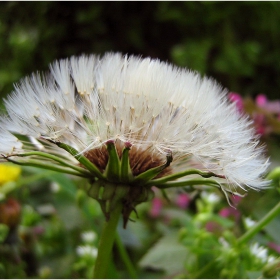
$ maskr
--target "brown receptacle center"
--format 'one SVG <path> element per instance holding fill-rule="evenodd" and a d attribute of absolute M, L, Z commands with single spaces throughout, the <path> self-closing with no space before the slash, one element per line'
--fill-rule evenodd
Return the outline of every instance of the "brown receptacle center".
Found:
<path fill-rule="evenodd" d="M 142 149 L 132 146 L 129 152 L 129 160 L 131 169 L 134 176 L 136 176 L 152 168 L 165 164 L 166 158 L 158 154 L 150 152 L 150 149 Z M 100 172 L 104 172 L 108 161 L 109 155 L 105 144 L 103 146 L 90 150 L 84 153 L 84 156 L 96 166 L 100 171 Z M 124 146 L 122 143 L 116 142 L 115 145 L 120 159 L 121 159 Z M 157 178 L 165 176 L 171 173 L 171 168 L 170 166 L 166 168 L 159 174 L 155 177 Z"/>

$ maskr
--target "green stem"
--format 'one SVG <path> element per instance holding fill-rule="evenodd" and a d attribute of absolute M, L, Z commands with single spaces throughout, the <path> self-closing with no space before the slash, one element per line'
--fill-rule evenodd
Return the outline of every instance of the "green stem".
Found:
<path fill-rule="evenodd" d="M 122 208 L 122 204 L 120 202 L 111 213 L 109 221 L 105 223 L 100 239 L 98 249 L 98 253 L 94 269 L 93 278 L 98 279 L 105 279 L 107 274 L 109 263 L 111 259 L 112 248 L 113 246 L 117 226 L 121 212 Z"/>
<path fill-rule="evenodd" d="M 193 276 L 190 277 L 194 279 L 199 279 L 207 272 L 211 270 L 214 265 L 216 261 L 216 259 L 214 259 L 201 269 L 198 273 Z"/>
<path fill-rule="evenodd" d="M 124 246 L 118 233 L 116 233 L 116 244 L 120 255 L 126 267 L 131 279 L 138 279 L 136 271 L 130 259 Z"/>
<path fill-rule="evenodd" d="M 273 207 L 264 217 L 251 228 L 242 236 L 238 239 L 238 244 L 242 244 L 248 241 L 272 220 L 278 215 L 280 214 L 280 202 Z"/>

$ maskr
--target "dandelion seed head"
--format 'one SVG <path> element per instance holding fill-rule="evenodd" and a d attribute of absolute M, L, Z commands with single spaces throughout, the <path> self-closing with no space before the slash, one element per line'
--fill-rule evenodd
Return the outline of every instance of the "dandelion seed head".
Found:
<path fill-rule="evenodd" d="M 105 150 L 105 145 L 109 139 L 116 143 L 119 154 L 127 142 L 132 145 L 130 159 L 134 175 L 144 170 L 163 163 L 170 150 L 174 159 L 166 174 L 180 170 L 198 166 L 202 169 L 224 176 L 227 183 L 234 188 L 243 188 L 250 187 L 256 189 L 264 188 L 269 183 L 261 178 L 268 168 L 269 162 L 264 155 L 264 148 L 260 146 L 248 119 L 237 112 L 235 106 L 227 101 L 227 91 L 211 78 L 201 77 L 198 73 L 176 67 L 158 60 L 133 56 L 123 56 L 118 53 L 108 53 L 101 57 L 93 55 L 76 57 L 56 61 L 50 65 L 50 71 L 45 74 L 36 73 L 20 81 L 5 102 L 7 116 L 1 116 L 0 153 L 7 155 L 18 152 L 31 150 L 31 146 L 27 147 L 12 134 L 16 133 L 26 135 L 35 139 L 45 139 L 62 142 L 68 144 L 87 157 L 102 171 L 105 167 L 109 157 Z M 39 149 L 40 145 L 35 143 L 35 148 Z M 49 151 L 54 147 L 49 146 Z"/>

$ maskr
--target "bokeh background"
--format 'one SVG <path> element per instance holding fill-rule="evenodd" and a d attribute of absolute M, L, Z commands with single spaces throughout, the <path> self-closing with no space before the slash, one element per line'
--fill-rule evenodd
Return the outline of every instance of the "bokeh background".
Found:
<path fill-rule="evenodd" d="M 47 69 L 48 64 L 54 60 L 74 55 L 93 53 L 101 54 L 110 51 L 153 57 L 195 70 L 215 78 L 231 91 L 239 92 L 243 95 L 255 95 L 261 92 L 266 94 L 271 98 L 278 98 L 280 90 L 280 2 L 171 2 L 106 2 L 53 2 L 0 2 L 0 92 L 2 97 L 12 89 L 12 83 L 17 81 L 23 76 L 37 70 L 42 71 Z"/>
<path fill-rule="evenodd" d="M 0 2 L 0 109 L 4 111 L 3 100 L 12 90 L 14 83 L 35 71 L 45 71 L 54 60 L 82 54 L 103 54 L 110 51 L 156 58 L 198 71 L 203 75 L 211 76 L 232 92 L 240 94 L 241 102 L 261 132 L 261 141 L 268 145 L 268 153 L 272 161 L 272 168 L 280 166 L 280 112 L 276 113 L 270 108 L 279 106 L 280 88 L 280 2 L 119 2 L 78 2 Z M 229 243 L 233 244 L 249 228 L 244 219 L 255 222 L 259 220 L 279 202 L 279 177 L 272 188 L 264 192 L 251 192 L 237 203 L 237 209 L 229 207 L 226 200 L 219 191 L 185 193 L 182 189 L 172 193 L 168 203 L 159 192 L 152 202 L 139 205 L 137 215 L 132 216 L 133 220 L 125 231 L 119 226 L 120 237 L 132 261 L 137 268 L 138 278 L 254 278 L 276 276 L 264 272 L 265 263 L 256 257 L 260 251 L 251 251 L 251 243 L 239 248 L 233 248 L 229 255 L 219 240 L 230 236 Z M 83 188 L 88 183 L 58 173 L 32 168 L 24 168 L 14 171 L 0 171 L 0 278 L 91 278 L 99 235 L 104 220 L 98 203 L 88 198 Z M 254 237 L 252 242 L 256 242 L 276 258 L 280 256 L 280 217 L 277 217 L 263 230 Z M 134 276 L 128 273 L 120 253 L 120 249 L 116 244 L 113 254 L 114 261 L 110 268 L 110 278 L 128 278 Z M 215 258 L 220 258 L 221 263 L 205 272 L 204 267 Z M 276 103 L 263 103 L 263 97 Z"/>

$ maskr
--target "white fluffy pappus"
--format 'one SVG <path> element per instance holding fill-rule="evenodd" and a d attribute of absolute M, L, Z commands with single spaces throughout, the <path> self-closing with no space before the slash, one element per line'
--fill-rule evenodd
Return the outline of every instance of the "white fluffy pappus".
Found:
<path fill-rule="evenodd" d="M 0 153 L 6 155 L 40 149 L 40 145 L 26 146 L 9 132 L 26 135 L 36 143 L 36 139 L 49 139 L 66 143 L 83 153 L 100 147 L 109 140 L 116 140 L 122 142 L 129 142 L 140 151 L 149 150 L 151 154 L 165 158 L 166 154 L 171 151 L 174 159 L 171 166 L 173 172 L 195 167 L 222 175 L 231 186 L 248 187 L 259 189 L 266 187 L 268 183 L 262 178 L 269 165 L 249 120 L 237 112 L 235 105 L 228 102 L 226 92 L 218 83 L 213 80 L 186 69 L 179 68 L 158 60 L 108 53 L 101 57 L 95 55 L 75 57 L 54 62 L 50 67 L 50 72 L 44 75 L 37 73 L 20 81 L 5 102 L 7 115 L 1 117 Z M 52 150 L 51 144 L 47 149 Z"/>

